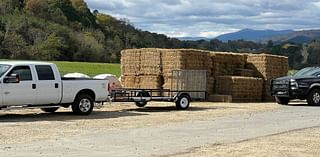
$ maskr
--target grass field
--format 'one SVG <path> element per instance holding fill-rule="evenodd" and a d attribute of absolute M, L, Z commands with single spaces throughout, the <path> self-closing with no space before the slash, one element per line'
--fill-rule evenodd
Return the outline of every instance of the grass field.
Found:
<path fill-rule="evenodd" d="M 59 69 L 61 74 L 63 75 L 67 73 L 71 73 L 75 72 L 82 73 L 86 74 L 92 77 L 98 74 L 113 74 L 117 76 L 118 78 L 120 75 L 120 64 L 99 63 L 95 63 L 79 62 L 71 62 L 55 61 L 51 61 L 54 63 L 58 66 Z"/>

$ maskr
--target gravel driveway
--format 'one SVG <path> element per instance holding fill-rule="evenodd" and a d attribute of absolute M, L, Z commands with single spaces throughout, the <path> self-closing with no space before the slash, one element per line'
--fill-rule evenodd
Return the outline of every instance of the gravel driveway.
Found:
<path fill-rule="evenodd" d="M 284 106 L 277 109 L 261 112 L 245 112 L 241 114 L 230 114 L 233 116 L 214 117 L 194 120 L 190 117 L 192 119 L 170 123 L 165 123 L 158 125 L 149 125 L 132 128 L 123 128 L 107 130 L 99 130 L 95 132 L 76 135 L 58 138 L 44 140 L 32 141 L 27 143 L 15 144 L 6 144 L 0 145 L 0 153 L 7 156 L 100 156 L 162 156 L 172 155 L 183 152 L 187 152 L 191 149 L 216 144 L 231 143 L 276 134 L 293 130 L 320 126 L 320 108 L 316 107 L 300 106 Z M 180 114 L 171 113 L 173 119 Z"/>

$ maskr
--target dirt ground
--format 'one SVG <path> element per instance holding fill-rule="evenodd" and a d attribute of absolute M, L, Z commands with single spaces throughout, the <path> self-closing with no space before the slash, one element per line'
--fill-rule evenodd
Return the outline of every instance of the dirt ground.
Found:
<path fill-rule="evenodd" d="M 289 157 L 318 157 L 320 153 L 320 127 L 315 127 L 301 130 L 297 130 L 265 137 L 261 137 L 254 139 L 243 141 L 235 143 L 223 144 L 217 144 L 209 146 L 198 148 L 193 149 L 188 152 L 181 153 L 171 156 L 178 157 L 212 157 L 210 156 L 219 157 L 257 157 L 255 156 L 264 157 L 274 156 Z"/>
<path fill-rule="evenodd" d="M 71 113 L 70 109 L 61 109 L 54 113 L 45 113 L 38 109 L 30 110 L 15 110 L 3 112 L 0 113 L 0 126 L 1 130 L 0 135 L 0 144 L 15 144 L 28 143 L 36 141 L 52 139 L 57 139 L 88 134 L 92 134 L 107 130 L 120 130 L 126 128 L 138 128 L 142 127 L 162 125 L 187 121 L 196 121 L 210 119 L 216 117 L 220 117 L 238 114 L 261 112 L 263 111 L 274 110 L 280 107 L 280 106 L 273 103 L 239 103 L 235 104 L 231 103 L 193 103 L 189 110 L 183 111 L 176 111 L 173 103 L 152 103 L 146 108 L 138 108 L 131 103 L 117 103 L 115 104 L 107 104 L 101 109 L 95 109 L 91 115 L 87 116 L 76 116 Z"/>

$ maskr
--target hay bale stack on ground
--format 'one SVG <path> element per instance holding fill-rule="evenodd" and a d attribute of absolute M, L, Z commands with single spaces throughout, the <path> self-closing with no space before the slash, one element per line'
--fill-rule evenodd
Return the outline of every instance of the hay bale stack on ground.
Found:
<path fill-rule="evenodd" d="M 263 100 L 266 101 L 274 101 L 274 99 L 270 94 L 270 86 L 271 80 L 282 76 L 286 76 L 288 71 L 288 58 L 283 56 L 278 56 L 266 54 L 249 54 L 247 57 L 247 68 L 251 69 L 255 71 L 255 76 L 263 78 L 264 80 Z"/>
<path fill-rule="evenodd" d="M 216 89 L 218 94 L 226 95 L 230 95 L 232 96 L 232 100 L 238 102 L 254 102 L 261 101 L 262 92 L 263 84 L 263 79 L 259 78 L 250 77 L 230 76 L 218 76 L 216 82 Z"/>

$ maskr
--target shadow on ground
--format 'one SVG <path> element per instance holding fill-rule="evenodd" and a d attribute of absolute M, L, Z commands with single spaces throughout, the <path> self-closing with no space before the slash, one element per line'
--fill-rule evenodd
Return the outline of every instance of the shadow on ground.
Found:
<path fill-rule="evenodd" d="M 3 122 L 27 122 L 48 121 L 62 121 L 79 120 L 83 120 L 87 119 L 87 120 L 108 119 L 117 118 L 121 117 L 140 116 L 146 115 L 148 114 L 118 111 L 93 111 L 90 115 L 86 116 L 83 116 L 75 115 L 71 112 L 65 111 L 58 111 L 54 113 L 45 113 L 40 111 L 36 111 L 33 113 L 24 114 L 14 113 L 5 113 L 5 112 L 0 115 L 0 123 Z"/>

